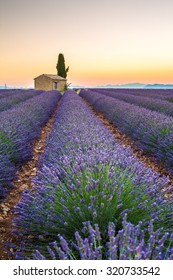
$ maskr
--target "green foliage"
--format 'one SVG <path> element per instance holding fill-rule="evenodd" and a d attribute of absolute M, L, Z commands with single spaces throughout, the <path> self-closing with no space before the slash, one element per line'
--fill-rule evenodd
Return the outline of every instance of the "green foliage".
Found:
<path fill-rule="evenodd" d="M 67 72 L 69 71 L 69 67 L 66 68 L 65 65 L 65 61 L 64 56 L 61 52 L 58 57 L 58 59 L 56 67 L 57 71 L 57 75 L 62 76 L 60 77 L 66 78 L 67 76 Z"/>
<path fill-rule="evenodd" d="M 173 103 L 173 98 L 169 98 L 169 99 L 166 100 Z"/>
<path fill-rule="evenodd" d="M 18 162 L 20 157 L 19 153 L 16 151 L 18 151 L 16 146 L 13 140 L 13 139 L 6 135 L 6 133 L 4 133 L 1 129 L 0 131 L 0 155 L 2 155 L 6 157 L 7 156 L 9 156 L 10 159 L 14 164 Z"/>

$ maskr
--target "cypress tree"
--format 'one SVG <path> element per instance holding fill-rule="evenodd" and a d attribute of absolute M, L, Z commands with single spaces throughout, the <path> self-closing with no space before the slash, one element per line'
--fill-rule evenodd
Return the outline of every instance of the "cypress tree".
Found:
<path fill-rule="evenodd" d="M 67 76 L 67 72 L 69 71 L 69 67 L 66 68 L 65 65 L 65 61 L 64 56 L 61 52 L 58 56 L 58 59 L 56 67 L 57 71 L 57 75 L 62 76 L 60 77 L 66 78 Z"/>

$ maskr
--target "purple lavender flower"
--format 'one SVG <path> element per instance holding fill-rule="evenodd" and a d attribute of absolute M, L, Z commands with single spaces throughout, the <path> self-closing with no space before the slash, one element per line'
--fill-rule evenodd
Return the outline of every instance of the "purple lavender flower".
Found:
<path fill-rule="evenodd" d="M 12 100 L 8 102 L 13 102 L 15 98 L 19 98 L 17 100 L 23 101 L 19 104 L 14 106 L 10 109 L 0 113 L 0 179 L 0 199 L 3 198 L 10 186 L 12 186 L 11 183 L 15 176 L 17 170 L 22 162 L 26 161 L 32 157 L 31 143 L 35 138 L 39 136 L 42 127 L 48 119 L 53 111 L 55 106 L 60 98 L 61 98 L 61 94 L 58 92 L 45 92 L 32 90 L 30 91 L 24 91 L 14 94 L 13 97 L 7 97 L 7 99 Z M 24 101 L 26 98 L 30 98 L 28 100 Z"/>
<path fill-rule="evenodd" d="M 165 199 L 164 191 L 169 181 L 167 177 L 163 176 L 144 166 L 133 154 L 130 148 L 126 148 L 116 141 L 110 132 L 98 119 L 77 94 L 66 92 L 63 96 L 52 131 L 47 141 L 46 149 L 40 161 L 38 176 L 34 181 L 35 185 L 34 191 L 24 193 L 21 201 L 16 208 L 16 215 L 14 223 L 18 230 L 24 237 L 30 234 L 34 235 L 35 243 L 41 234 L 48 243 L 54 241 L 59 233 L 66 240 L 70 249 L 70 242 L 74 243 L 77 237 L 76 246 L 83 248 L 77 253 L 82 259 L 99 257 L 105 251 L 104 258 L 129 258 L 129 254 L 132 254 L 131 258 L 138 258 L 139 253 L 132 253 L 136 245 L 140 251 L 140 258 L 146 257 L 149 252 L 149 244 L 146 251 L 144 245 L 144 229 L 148 227 L 150 220 L 153 219 L 153 230 L 155 231 L 154 240 L 159 238 L 158 230 L 163 226 L 162 233 L 170 232 L 173 224 L 172 209 L 172 199 Z M 105 244 L 109 245 L 107 238 L 109 223 L 116 225 L 115 234 L 110 235 L 112 244 L 110 254 Z M 91 235 L 91 228 L 86 241 L 83 234 L 87 233 L 89 228 L 85 228 L 86 232 L 82 231 L 83 225 L 87 221 L 92 225 L 98 225 L 96 234 L 95 226 Z M 24 241 L 25 252 L 30 251 L 33 245 Z M 45 249 L 46 243 L 38 239 L 38 245 Z M 63 247 L 58 245 L 61 250 L 59 252 L 63 255 Z M 127 213 L 128 223 L 123 219 Z M 93 245 L 95 251 L 91 250 Z M 102 246 L 97 244 L 102 242 Z"/>
<path fill-rule="evenodd" d="M 151 243 L 150 239 L 147 243 L 144 238 L 150 233 L 148 231 L 141 228 L 142 224 L 141 223 L 135 226 L 128 222 L 125 216 L 123 223 L 123 228 L 117 232 L 115 232 L 115 224 L 110 222 L 108 226 L 107 237 L 108 241 L 104 244 L 106 240 L 98 238 L 96 232 L 89 222 L 84 227 L 88 226 L 88 235 L 82 238 L 78 231 L 75 234 L 76 243 L 72 242 L 67 243 L 63 237 L 59 236 L 62 241 L 59 247 L 56 241 L 49 245 L 52 247 L 48 247 L 48 254 L 46 254 L 47 257 L 43 256 L 38 250 L 33 255 L 33 259 L 71 259 L 94 260 L 106 259 L 113 260 L 154 260 L 167 259 L 171 260 L 172 259 L 173 246 L 172 248 L 166 251 L 164 249 L 164 243 L 168 238 L 168 234 L 161 235 L 161 237 L 153 231 L 152 234 L 152 238 L 154 238 L 155 243 Z M 94 226 L 99 230 L 98 225 Z M 173 239 L 171 243 L 173 245 Z M 151 221 L 150 225 L 153 223 Z"/>
<path fill-rule="evenodd" d="M 116 126 L 124 133 L 130 136 L 135 142 L 138 146 L 148 153 L 153 156 L 173 174 L 173 146 L 172 142 L 173 136 L 173 118 L 145 108 L 128 103 L 124 101 L 95 92 L 97 91 L 84 90 L 84 89 L 80 91 L 80 96 L 86 99 L 97 111 L 101 112 Z M 154 101 L 144 98 L 142 102 L 148 104 L 148 107 L 154 106 L 153 104 L 161 110 L 169 111 L 173 112 L 172 105 L 171 103 L 164 101 Z M 125 99 L 130 99 L 129 95 L 125 94 Z M 133 99 L 138 100 L 138 97 L 134 96 Z M 121 99 L 121 95 L 118 94 L 119 98 Z M 138 103 L 140 105 L 140 99 Z"/>

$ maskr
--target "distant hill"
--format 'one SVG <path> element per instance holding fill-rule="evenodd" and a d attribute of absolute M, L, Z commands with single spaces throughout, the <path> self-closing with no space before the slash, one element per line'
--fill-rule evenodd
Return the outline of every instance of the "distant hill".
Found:
<path fill-rule="evenodd" d="M 146 84 L 136 83 L 130 83 L 126 84 L 114 85 L 109 84 L 102 86 L 97 86 L 99 87 L 103 87 L 112 88 L 110 87 L 115 88 L 143 88 L 147 85 Z"/>
<path fill-rule="evenodd" d="M 173 89 L 173 84 L 149 84 L 145 86 L 145 88 L 149 88 L 164 89 Z"/>
<path fill-rule="evenodd" d="M 134 83 L 130 83 L 126 84 L 114 85 L 110 84 L 98 86 L 96 87 L 103 88 L 141 88 L 148 89 L 146 88 L 161 89 L 173 89 L 173 84 L 150 84 Z"/>
<path fill-rule="evenodd" d="M 111 84 L 104 85 L 90 86 L 86 86 L 74 85 L 70 85 L 70 88 L 143 88 L 147 85 L 145 84 L 136 83 L 132 83 L 130 84 L 115 85 Z"/>

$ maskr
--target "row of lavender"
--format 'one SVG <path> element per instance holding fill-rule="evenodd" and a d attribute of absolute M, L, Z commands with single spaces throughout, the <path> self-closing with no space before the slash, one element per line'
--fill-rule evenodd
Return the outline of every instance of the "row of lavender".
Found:
<path fill-rule="evenodd" d="M 173 174 L 173 118 L 164 115 L 147 109 L 110 97 L 91 91 L 87 90 L 81 90 L 80 95 L 88 101 L 97 110 L 101 112 L 115 125 L 124 133 L 130 135 L 137 145 L 152 156 L 165 167 Z"/>
<path fill-rule="evenodd" d="M 99 120 L 81 98 L 74 91 L 67 91 L 63 96 L 52 131 L 47 141 L 46 150 L 42 157 L 34 189 L 25 191 L 15 210 L 16 216 L 13 222 L 21 242 L 16 258 L 27 259 L 31 258 L 38 259 L 173 259 L 172 227 L 173 223 L 173 204 L 171 198 L 165 198 L 168 179 L 145 167 L 133 154 L 130 148 L 124 148 L 115 140 L 111 133 Z M 24 239 L 29 236 L 29 239 Z"/>
<path fill-rule="evenodd" d="M 20 89 L 0 89 L 0 99 L 4 97 L 7 97 L 16 93 L 22 90 Z"/>
<path fill-rule="evenodd" d="M 93 88 L 93 90 L 98 92 L 103 91 L 115 92 L 121 94 L 121 93 L 124 94 L 139 96 L 143 97 L 147 97 L 164 100 L 173 101 L 173 89 L 153 89 L 143 88 L 139 89 L 135 88 Z"/>
<path fill-rule="evenodd" d="M 32 154 L 31 143 L 35 138 L 39 136 L 42 127 L 48 119 L 53 111 L 55 106 L 62 95 L 58 92 L 44 92 L 30 99 L 15 106 L 11 109 L 0 113 L 0 200 L 5 196 L 18 169 L 21 163 L 31 158 Z"/>
<path fill-rule="evenodd" d="M 38 90 L 17 90 L 12 93 L 10 92 L 9 96 L 7 93 L 3 98 L 0 99 L 0 112 L 4 111 L 8 109 L 10 109 L 14 106 L 22 102 L 39 94 L 43 92 L 44 91 Z"/>
<path fill-rule="evenodd" d="M 131 104 L 134 104 L 151 110 L 156 111 L 157 111 L 166 115 L 171 116 L 173 117 L 173 104 L 170 102 L 166 100 L 160 99 L 153 97 L 151 97 L 146 94 L 141 96 L 139 95 L 135 95 L 133 94 L 133 90 L 129 90 L 127 94 L 127 92 L 124 93 L 122 89 L 122 91 L 117 91 L 116 89 L 112 90 L 108 90 L 104 89 L 92 90 L 91 88 L 91 91 L 95 92 L 97 92 L 104 95 L 122 100 Z M 173 90 L 172 93 L 173 95 Z"/>

